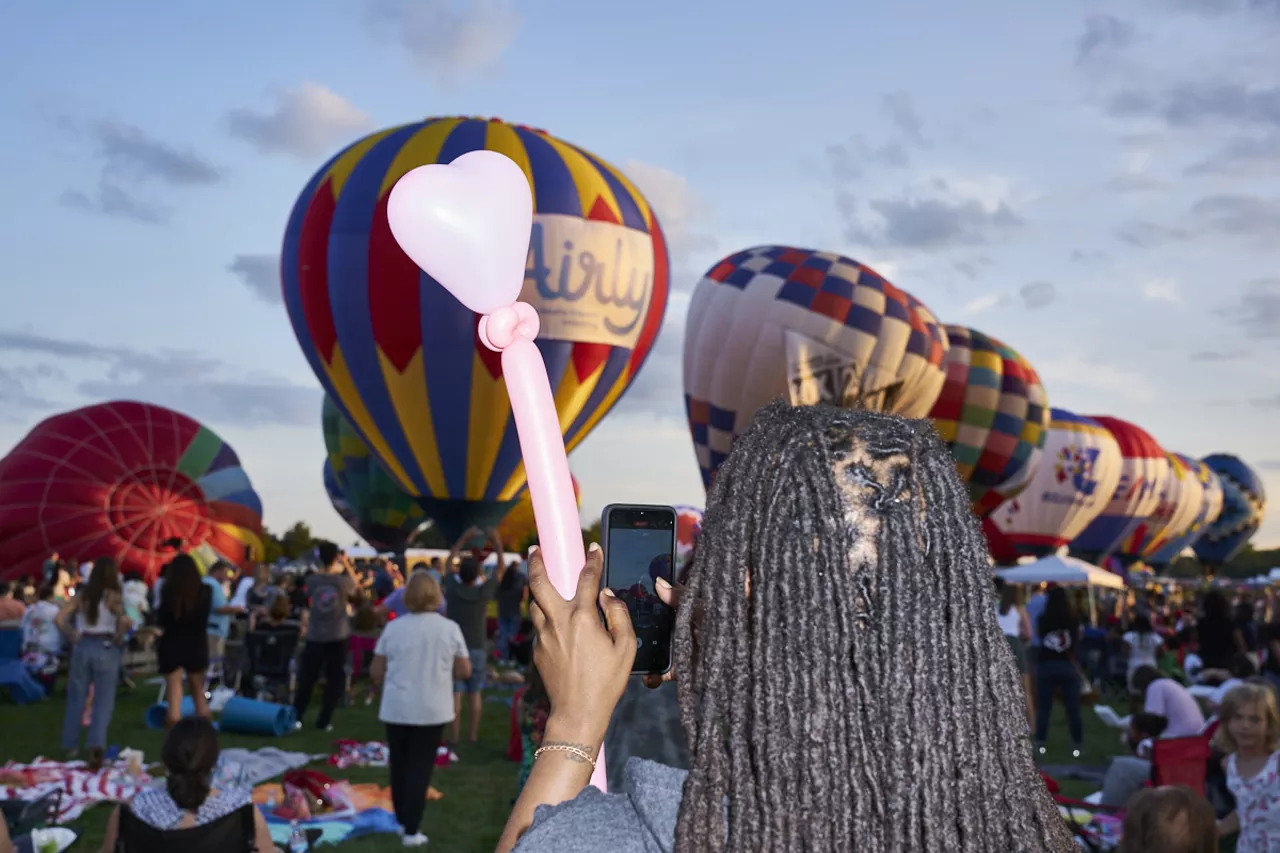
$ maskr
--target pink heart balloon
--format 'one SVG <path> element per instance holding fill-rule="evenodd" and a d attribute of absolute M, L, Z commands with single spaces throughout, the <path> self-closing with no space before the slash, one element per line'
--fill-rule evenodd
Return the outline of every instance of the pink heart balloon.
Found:
<path fill-rule="evenodd" d="M 463 154 L 447 165 L 433 164 L 415 168 L 399 179 L 389 194 L 387 214 L 391 232 L 403 251 L 423 270 L 451 292 L 461 303 L 479 314 L 488 314 L 517 302 L 524 282 L 532 225 L 532 193 L 524 172 L 513 160 L 497 152 L 482 150 Z"/>

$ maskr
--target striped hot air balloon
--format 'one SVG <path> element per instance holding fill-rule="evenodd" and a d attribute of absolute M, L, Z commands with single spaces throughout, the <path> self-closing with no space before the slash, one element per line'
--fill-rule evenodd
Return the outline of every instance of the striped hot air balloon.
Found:
<path fill-rule="evenodd" d="M 962 479 L 966 482 L 976 515 L 983 518 L 1008 498 L 1016 496 L 1026 487 L 1040 462 L 1050 415 L 1043 387 L 1034 369 L 1018 353 L 996 339 L 964 326 L 945 326 L 949 347 L 944 359 L 945 381 L 930 414 L 939 435 L 948 443 Z"/>
<path fill-rule="evenodd" d="M 0 463 L 0 574 L 7 576 L 39 575 L 43 562 L 52 552 L 80 561 L 113 556 L 122 571 L 137 571 L 150 583 L 174 554 L 167 541 L 177 539 L 203 563 L 220 557 L 245 568 L 263 557 L 262 504 L 234 450 L 221 437 L 184 414 L 143 402 L 115 401 L 64 412 L 39 423 Z"/>
<path fill-rule="evenodd" d="M 1204 458 L 1203 462 L 1218 475 L 1223 489 L 1224 498 L 1221 511 L 1216 519 L 1209 524 L 1201 537 L 1194 544 L 1194 551 L 1201 562 L 1214 569 L 1228 562 L 1241 552 L 1260 527 L 1265 516 L 1266 496 L 1262 480 L 1254 470 L 1237 457 L 1229 454 L 1214 454 Z"/>
<path fill-rule="evenodd" d="M 1221 479 L 1204 461 L 1180 454 L 1176 454 L 1200 483 L 1200 502 L 1191 524 L 1180 534 L 1164 538 L 1155 545 L 1154 552 L 1143 558 L 1146 564 L 1157 567 L 1169 564 L 1186 549 L 1194 545 L 1209 526 L 1216 521 L 1222 511 L 1224 496 Z"/>
<path fill-rule="evenodd" d="M 1071 544 L 1071 549 L 1087 559 L 1096 561 L 1114 554 L 1131 534 L 1156 510 L 1172 473 L 1168 456 L 1152 436 L 1136 425 L 1114 417 L 1091 416 L 1093 420 L 1108 430 L 1118 443 L 1122 456 L 1122 462 L 1119 481 L 1105 509 Z"/>
<path fill-rule="evenodd" d="M 1149 516 L 1134 527 L 1121 543 L 1114 554 L 1123 565 L 1131 565 L 1140 561 L 1150 563 L 1150 558 L 1162 548 L 1167 541 L 1180 537 L 1190 528 L 1202 506 L 1204 495 L 1204 487 L 1191 460 L 1179 454 L 1168 452 L 1169 475 L 1159 492 L 1156 506 Z"/>
<path fill-rule="evenodd" d="M 867 407 L 917 417 L 927 416 L 943 384 L 942 362 L 947 349 L 947 335 L 928 308 L 866 266 L 835 253 L 781 246 L 758 246 L 729 255 L 712 267 L 695 287 L 685 330 L 683 376 L 687 417 L 704 483 L 709 488 L 715 471 L 727 456 L 734 438 L 750 425 L 758 408 L 780 397 L 800 406 L 820 402 Z"/>
<path fill-rule="evenodd" d="M 533 231 L 522 300 L 538 309 L 542 328 L 536 343 L 545 361 L 567 450 L 574 449 L 617 402 L 649 354 L 664 317 L 669 283 L 667 247 L 653 209 L 622 172 L 589 152 L 539 130 L 495 120 L 434 118 L 377 132 L 348 146 L 316 173 L 298 198 L 286 230 L 282 255 L 284 297 L 291 323 L 305 355 L 329 396 L 391 474 L 450 539 L 471 526 L 495 526 L 517 501 L 526 479 L 499 356 L 482 345 L 475 334 L 478 318 L 404 254 L 392 236 L 385 216 L 389 190 L 404 173 L 424 164 L 447 163 L 468 152 L 485 149 L 505 154 L 525 170 L 534 200 Z"/>

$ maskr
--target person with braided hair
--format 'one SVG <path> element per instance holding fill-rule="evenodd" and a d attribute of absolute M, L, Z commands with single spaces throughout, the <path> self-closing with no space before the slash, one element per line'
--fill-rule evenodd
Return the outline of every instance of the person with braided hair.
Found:
<path fill-rule="evenodd" d="M 550 584 L 538 553 L 530 557 L 530 584 L 539 636 L 535 658 L 552 704 L 545 739 L 499 843 L 501 853 L 575 853 L 598 850 L 751 853 L 1068 853 L 1075 845 L 1034 764 L 1018 672 L 996 618 L 988 554 L 950 455 L 930 423 L 877 413 L 774 403 L 760 410 L 717 473 L 687 587 L 659 593 L 677 609 L 674 659 L 682 722 L 691 755 L 688 772 L 637 759 L 628 762 L 620 794 L 586 787 L 612 711 L 627 683 L 636 640 L 624 605 L 600 587 L 601 553 L 591 549 L 574 600 L 565 602 Z"/>

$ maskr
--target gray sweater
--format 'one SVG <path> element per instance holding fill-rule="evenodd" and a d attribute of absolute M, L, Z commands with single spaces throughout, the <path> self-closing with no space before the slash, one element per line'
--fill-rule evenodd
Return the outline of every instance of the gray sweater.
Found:
<path fill-rule="evenodd" d="M 542 806 L 536 810 L 532 824 L 515 848 L 515 853 L 659 853 L 669 853 L 673 850 L 676 826 L 686 772 L 642 759 L 633 758 L 625 765 L 622 787 L 613 793 L 605 794 L 590 785 L 574 799 L 556 806 Z"/>

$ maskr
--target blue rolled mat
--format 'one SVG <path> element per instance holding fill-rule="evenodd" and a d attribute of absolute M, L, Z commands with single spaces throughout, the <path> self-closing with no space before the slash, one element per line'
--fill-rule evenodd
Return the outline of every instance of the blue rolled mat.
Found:
<path fill-rule="evenodd" d="M 167 711 L 167 703 L 158 703 L 148 708 L 145 715 L 145 721 L 147 728 L 156 729 L 161 729 L 165 726 Z M 190 696 L 184 696 L 180 709 L 180 716 L 184 718 L 195 715 L 195 708 L 193 700 Z"/>
<path fill-rule="evenodd" d="M 234 697 L 227 702 L 222 711 L 220 719 L 221 731 L 233 733 L 274 736 L 279 737 L 293 730 L 296 717 L 293 706 L 270 703 L 241 697 Z"/>

